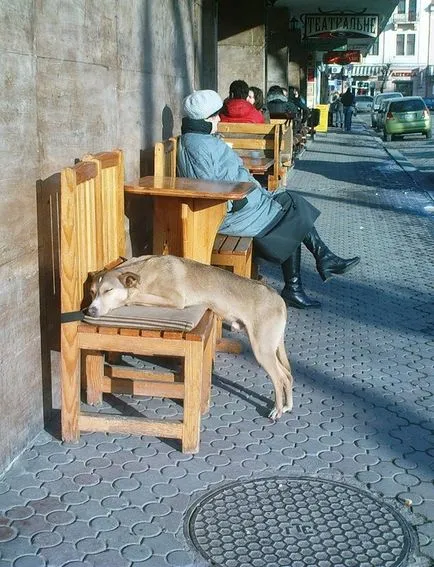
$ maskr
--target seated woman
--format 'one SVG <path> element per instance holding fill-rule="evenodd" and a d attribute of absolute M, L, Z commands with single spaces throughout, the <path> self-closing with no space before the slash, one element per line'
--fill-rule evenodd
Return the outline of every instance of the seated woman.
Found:
<path fill-rule="evenodd" d="M 247 100 L 259 111 L 263 114 L 265 123 L 270 123 L 270 117 L 269 112 L 264 102 L 264 98 L 263 91 L 259 87 L 251 86 L 249 88 L 249 94 Z"/>
<path fill-rule="evenodd" d="M 231 181 L 248 181 L 254 183 L 256 187 L 241 201 L 229 201 L 227 213 L 219 230 L 222 234 L 253 237 L 256 254 L 265 259 L 281 264 L 285 284 L 281 294 L 289 306 L 300 308 L 320 307 L 320 303 L 309 298 L 303 290 L 300 274 L 301 242 L 305 245 L 316 259 L 316 267 L 323 281 L 334 275 L 343 274 L 360 262 L 359 257 L 344 260 L 332 253 L 321 239 L 313 225 L 320 212 L 300 195 L 284 189 L 269 194 L 250 174 L 237 154 L 215 134 L 220 120 L 219 113 L 223 104 L 221 97 L 214 91 L 208 90 L 195 91 L 184 99 L 183 106 L 182 134 L 178 144 L 178 172 L 180 176 L 208 180 Z"/>
<path fill-rule="evenodd" d="M 248 101 L 249 91 L 248 84 L 242 80 L 236 80 L 231 83 L 229 91 L 229 96 L 225 101 L 220 116 L 222 122 L 247 123 L 264 123 L 264 115 L 258 110 Z"/>

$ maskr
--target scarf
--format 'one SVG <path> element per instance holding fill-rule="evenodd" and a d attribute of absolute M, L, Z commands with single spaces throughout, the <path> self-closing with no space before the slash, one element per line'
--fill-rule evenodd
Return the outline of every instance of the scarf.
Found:
<path fill-rule="evenodd" d="M 187 117 L 182 118 L 181 134 L 191 133 L 195 133 L 210 134 L 212 129 L 212 123 L 207 121 L 203 119 L 194 119 Z"/>

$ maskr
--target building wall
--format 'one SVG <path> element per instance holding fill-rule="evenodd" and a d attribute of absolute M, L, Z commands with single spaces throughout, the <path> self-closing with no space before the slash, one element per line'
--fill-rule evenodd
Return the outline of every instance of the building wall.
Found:
<path fill-rule="evenodd" d="M 407 22 L 397 16 L 397 7 L 379 38 L 379 48 L 378 55 L 368 55 L 363 62 L 364 65 L 390 65 L 390 71 L 384 87 L 384 91 L 395 90 L 401 90 L 399 83 L 410 90 L 412 94 L 418 94 L 425 96 L 426 86 L 424 76 L 420 71 L 430 65 L 434 64 L 434 9 L 431 0 L 418 0 L 415 21 Z M 397 55 L 396 50 L 397 34 L 409 34 L 415 34 L 415 55 Z"/>
<path fill-rule="evenodd" d="M 37 219 L 36 188 L 39 180 L 45 181 L 86 153 L 92 153 L 119 147 L 125 151 L 126 178 L 139 176 L 141 155 L 150 155 L 155 141 L 179 131 L 182 98 L 194 88 L 215 87 L 216 73 L 215 53 L 207 46 L 215 44 L 216 0 L 15 0 L 0 3 L 0 118 L 0 174 L 2 178 L 0 218 L 0 305 L 2 320 L 0 372 L 0 471 L 11 461 L 43 427 L 43 415 L 50 415 L 51 406 L 58 407 L 59 380 L 55 365 L 43 360 L 45 325 L 51 313 L 44 313 L 46 302 L 40 295 L 39 279 L 46 267 L 38 265 L 44 245 L 40 228 L 48 219 Z M 47 305 L 47 311 L 56 310 L 56 305 Z"/>
<path fill-rule="evenodd" d="M 262 89 L 266 89 L 266 78 L 264 4 L 263 0 L 237 0 L 236 10 L 232 0 L 220 0 L 218 10 L 218 91 L 223 99 L 227 97 L 229 92 L 229 87 L 232 81 L 239 79 L 244 80 L 251 86 L 256 86 Z"/>
<path fill-rule="evenodd" d="M 305 77 L 302 69 L 306 63 L 306 53 L 300 42 L 300 33 L 289 33 L 289 12 L 287 8 L 277 8 L 262 0 L 237 0 L 237 7 L 235 11 L 233 0 L 220 0 L 218 19 L 218 90 L 223 98 L 227 97 L 230 83 L 237 79 L 243 79 L 251 86 L 256 86 L 262 89 L 265 95 L 269 87 L 276 84 L 283 87 L 304 85 Z"/>

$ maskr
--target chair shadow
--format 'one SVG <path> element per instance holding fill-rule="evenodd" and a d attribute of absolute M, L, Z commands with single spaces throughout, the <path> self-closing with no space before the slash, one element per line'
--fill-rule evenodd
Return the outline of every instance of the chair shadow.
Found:
<path fill-rule="evenodd" d="M 52 427 L 51 423 L 56 414 L 53 407 L 56 385 L 53 378 L 56 373 L 54 364 L 53 353 L 60 353 L 60 314 L 61 310 L 60 295 L 60 267 L 59 263 L 60 249 L 60 231 L 59 227 L 60 211 L 60 173 L 58 172 L 43 180 L 39 179 L 36 183 L 37 222 L 39 286 L 40 322 L 41 352 L 42 391 L 44 426 L 48 431 Z"/>

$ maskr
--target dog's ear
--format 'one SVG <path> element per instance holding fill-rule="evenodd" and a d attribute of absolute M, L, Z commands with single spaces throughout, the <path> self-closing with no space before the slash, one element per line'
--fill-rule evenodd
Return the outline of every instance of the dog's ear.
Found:
<path fill-rule="evenodd" d="M 129 288 L 137 286 L 140 282 L 140 276 L 137 274 L 130 272 L 124 272 L 119 275 L 119 279 L 122 284 L 124 287 Z"/>
<path fill-rule="evenodd" d="M 106 269 L 102 269 L 102 270 L 90 272 L 89 271 L 88 276 L 91 282 L 100 282 L 102 277 L 104 276 L 107 271 Z"/>

